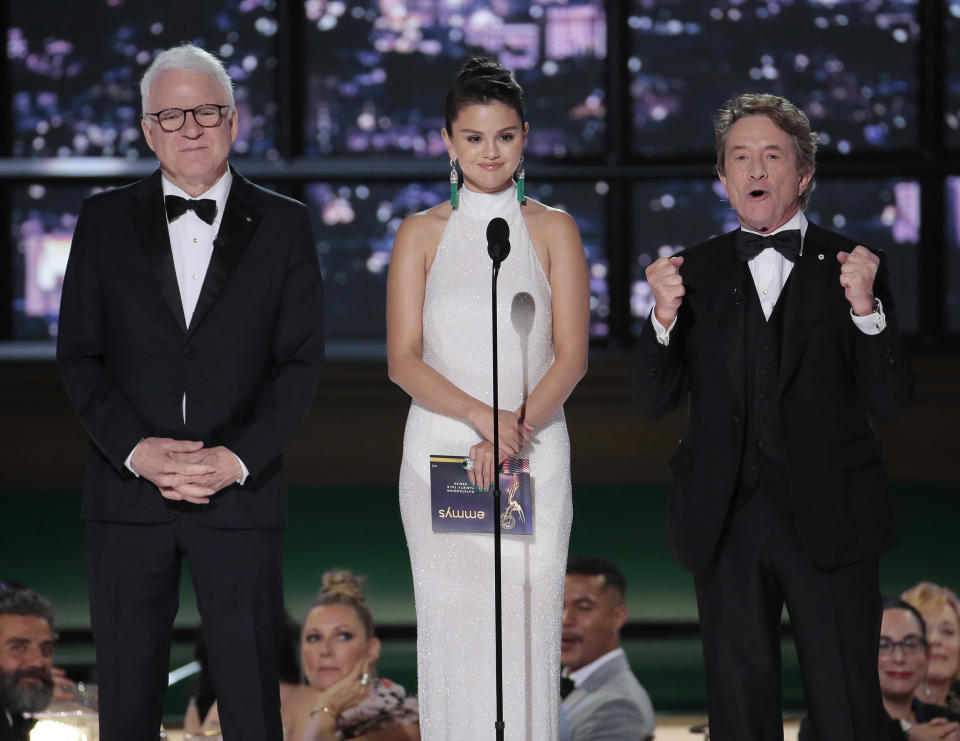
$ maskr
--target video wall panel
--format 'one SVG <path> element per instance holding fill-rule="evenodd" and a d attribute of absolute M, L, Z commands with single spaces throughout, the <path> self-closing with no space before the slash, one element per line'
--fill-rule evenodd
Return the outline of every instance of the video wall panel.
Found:
<path fill-rule="evenodd" d="M 527 151 L 538 157 L 566 158 L 600 154 L 605 147 L 607 94 L 604 81 L 606 57 L 606 17 L 604 0 L 496 0 L 492 2 L 477 0 L 331 3 L 308 0 L 303 5 L 307 26 L 306 59 L 307 108 L 305 149 L 308 155 L 345 154 L 382 154 L 422 157 L 445 156 L 439 129 L 444 127 L 444 98 L 468 56 L 493 56 L 514 72 L 526 95 L 525 114 L 532 128 Z"/>
<path fill-rule="evenodd" d="M 7 58 L 12 94 L 13 129 L 12 156 L 17 157 L 113 156 L 133 159 L 153 156 L 143 139 L 140 127 L 141 101 L 138 80 L 159 51 L 188 40 L 222 57 L 235 85 L 235 98 L 239 119 L 239 133 L 233 149 L 234 156 L 277 158 L 277 127 L 278 115 L 276 95 L 278 17 L 274 0 L 192 0 L 187 13 L 181 3 L 157 3 L 145 4 L 115 0 L 93 0 L 79 3 L 15 2 L 8 3 Z"/>
<path fill-rule="evenodd" d="M 694 3 L 683 0 L 631 0 L 629 20 L 631 46 L 627 62 L 630 84 L 634 152 L 650 157 L 712 150 L 712 115 L 726 100 L 745 92 L 768 92 L 787 97 L 807 113 L 825 151 L 843 154 L 913 147 L 917 143 L 917 45 L 920 37 L 916 0 L 871 0 L 867 2 L 807 0 L 775 0 L 759 3 L 724 0 Z"/>

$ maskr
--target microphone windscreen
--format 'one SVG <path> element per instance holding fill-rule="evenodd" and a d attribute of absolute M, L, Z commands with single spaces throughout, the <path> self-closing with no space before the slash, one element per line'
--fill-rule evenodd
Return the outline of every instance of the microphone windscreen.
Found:
<path fill-rule="evenodd" d="M 507 257 L 510 251 L 509 234 L 509 227 L 506 221 L 500 217 L 496 217 L 489 222 L 486 230 L 486 234 L 488 245 L 488 253 L 490 257 L 494 262 L 498 263 Z"/>

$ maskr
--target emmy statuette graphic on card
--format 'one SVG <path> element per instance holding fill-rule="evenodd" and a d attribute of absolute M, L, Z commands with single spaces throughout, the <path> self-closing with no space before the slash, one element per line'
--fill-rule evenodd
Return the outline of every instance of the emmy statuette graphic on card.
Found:
<path fill-rule="evenodd" d="M 464 456 L 440 455 L 430 455 L 432 525 L 435 532 L 493 533 L 493 515 L 494 503 L 491 491 L 483 492 L 477 490 L 470 482 L 468 472 L 464 469 Z M 533 501 L 530 479 L 529 459 L 507 459 L 501 464 L 500 471 L 501 511 L 500 515 L 501 533 L 505 535 L 533 535 Z"/>

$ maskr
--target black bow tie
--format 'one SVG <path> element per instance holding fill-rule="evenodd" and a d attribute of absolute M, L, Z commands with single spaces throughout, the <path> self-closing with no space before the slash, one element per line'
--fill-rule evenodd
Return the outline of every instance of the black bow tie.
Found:
<path fill-rule="evenodd" d="M 759 254 L 765 249 L 769 247 L 773 248 L 787 259 L 794 262 L 800 253 L 801 248 L 800 229 L 782 231 L 770 236 L 763 236 L 742 230 L 737 231 L 736 240 L 737 253 L 742 262 L 746 262 Z"/>
<path fill-rule="evenodd" d="M 188 210 L 193 210 L 199 218 L 208 224 L 212 225 L 217 213 L 217 204 L 215 200 L 210 199 L 190 200 L 174 195 L 167 195 L 164 200 L 168 222 L 171 222 L 183 215 Z"/>
<path fill-rule="evenodd" d="M 565 699 L 575 688 L 575 684 L 573 680 L 565 676 L 561 676 L 560 681 L 560 694 L 561 700 Z"/>

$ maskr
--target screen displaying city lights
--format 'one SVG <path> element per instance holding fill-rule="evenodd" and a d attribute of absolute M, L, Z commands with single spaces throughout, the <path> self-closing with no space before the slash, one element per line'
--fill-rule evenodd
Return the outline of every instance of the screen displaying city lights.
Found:
<path fill-rule="evenodd" d="M 843 154 L 916 145 L 916 55 L 920 29 L 916 19 L 917 0 L 881 0 L 857 1 L 787 0 L 753 3 L 730 0 L 697 3 L 680 0 L 632 0 L 629 21 L 631 47 L 627 62 L 630 78 L 634 152 L 646 155 L 664 155 L 712 149 L 711 115 L 727 100 L 745 92 L 767 92 L 785 96 L 808 114 L 825 150 Z"/>
<path fill-rule="evenodd" d="M 384 153 L 423 157 L 445 155 L 439 129 L 444 127 L 444 99 L 465 59 L 472 56 L 490 56 L 513 71 L 525 92 L 525 114 L 532 128 L 527 150 L 538 156 L 565 158 L 601 153 L 605 144 L 607 94 L 603 86 L 606 57 L 606 19 L 603 0 L 494 0 L 422 0 L 337 3 L 308 0 L 304 6 L 307 23 L 307 71 L 306 152 L 312 154 Z"/>
<path fill-rule="evenodd" d="M 193 0 L 187 13 L 177 3 L 152 3 L 146 13 L 142 4 L 120 0 L 94 0 L 82 3 L 82 23 L 75 18 L 76 8 L 56 10 L 48 3 L 17 2 L 8 4 L 7 58 L 12 94 L 13 131 L 12 156 L 20 157 L 116 156 L 133 159 L 153 156 L 142 137 L 140 121 L 142 111 L 139 81 L 148 66 L 159 51 L 187 40 L 221 56 L 232 78 L 240 128 L 233 155 L 277 158 L 277 110 L 275 77 L 277 62 L 277 13 L 274 0 Z"/>

